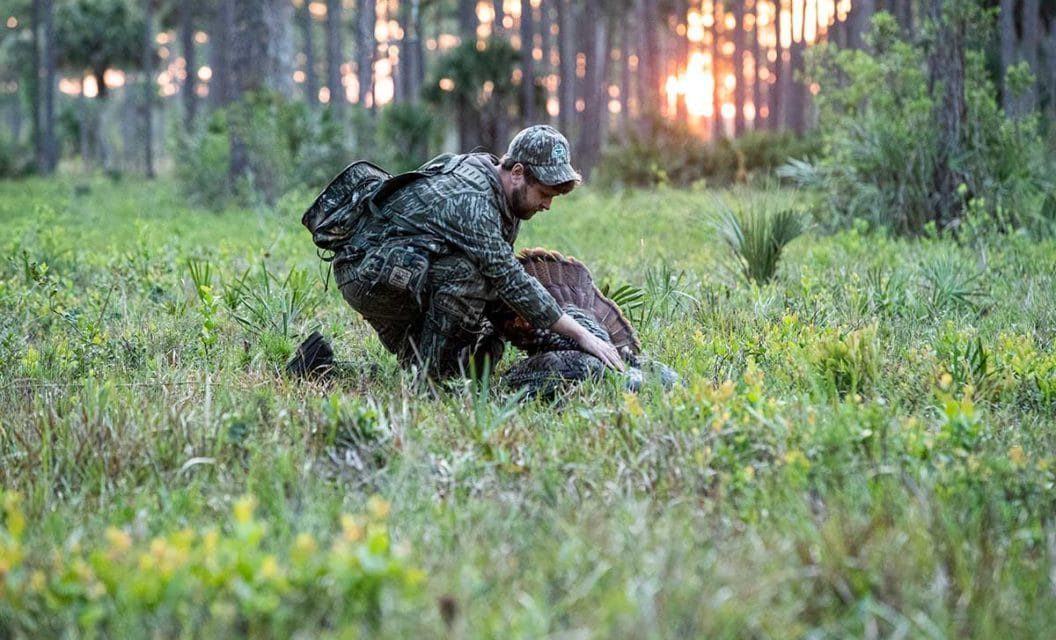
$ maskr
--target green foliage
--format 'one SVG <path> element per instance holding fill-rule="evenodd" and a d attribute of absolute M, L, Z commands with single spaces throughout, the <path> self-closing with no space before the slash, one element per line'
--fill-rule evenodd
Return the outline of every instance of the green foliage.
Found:
<path fill-rule="evenodd" d="M 709 224 L 729 248 L 736 266 L 734 270 L 748 282 L 764 284 L 772 279 L 776 273 L 778 263 L 786 246 L 802 234 L 807 228 L 807 218 L 798 211 L 789 209 L 773 212 L 762 206 L 751 206 L 735 211 L 721 200 L 715 200 L 716 211 Z"/>
<path fill-rule="evenodd" d="M 876 326 L 872 325 L 860 329 L 849 331 L 833 331 L 821 336 L 812 348 L 811 363 L 824 382 L 825 388 L 836 397 L 841 398 L 866 393 L 876 378 L 880 368 Z"/>
<path fill-rule="evenodd" d="M 752 131 L 733 141 L 723 138 L 715 144 L 705 141 L 700 134 L 684 123 L 657 117 L 639 126 L 632 126 L 620 132 L 604 149 L 598 169 L 598 182 L 602 187 L 631 186 L 645 187 L 659 185 L 691 186 L 705 180 L 711 183 L 721 184 L 748 179 L 752 174 L 767 173 L 790 159 L 813 156 L 819 151 L 815 138 L 798 138 L 787 132 Z"/>
<path fill-rule="evenodd" d="M 419 105 L 407 103 L 395 103 L 386 106 L 380 111 L 378 129 L 376 135 L 380 149 L 390 150 L 392 158 L 381 164 L 394 174 L 412 170 L 419 166 L 435 153 L 432 152 L 440 146 L 442 129 L 438 121 L 429 110 Z"/>
<path fill-rule="evenodd" d="M 227 114 L 222 110 L 215 110 L 209 117 L 205 127 L 200 130 L 177 137 L 174 144 L 175 175 L 181 186 L 181 190 L 191 204 L 222 208 L 231 198 L 229 183 L 230 144 L 227 127 Z"/>
<path fill-rule="evenodd" d="M 822 186 L 840 223 L 859 218 L 900 233 L 921 234 L 929 221 L 938 221 L 932 181 L 939 158 L 940 135 L 935 116 L 937 99 L 927 81 L 924 49 L 902 40 L 897 25 L 891 15 L 881 12 L 875 17 L 869 37 L 873 51 L 835 49 L 832 45 L 813 48 L 809 53 L 809 75 L 823 88 L 817 99 L 826 154 L 815 166 L 794 165 L 787 168 L 784 175 L 798 179 L 801 185 Z M 1035 116 L 1011 120 L 998 108 L 995 90 L 985 71 L 982 55 L 971 49 L 966 55 L 965 90 L 967 112 L 960 156 L 953 159 L 955 173 L 962 177 L 963 214 L 955 219 L 937 222 L 955 227 L 967 216 L 994 219 L 1002 225 L 1024 226 L 1036 217 L 1047 182 L 1045 158 Z M 977 26 L 985 29 L 987 21 L 980 21 Z"/>
<path fill-rule="evenodd" d="M 497 148 L 508 141 L 496 139 L 497 131 L 508 122 L 518 106 L 519 86 L 513 82 L 514 71 L 520 62 L 520 53 L 504 38 L 491 38 L 478 47 L 475 39 L 466 39 L 438 60 L 423 94 L 425 100 L 437 106 L 449 117 L 470 118 L 481 133 L 480 141 L 486 149 Z M 450 91 L 441 86 L 441 80 L 451 81 Z"/>
<path fill-rule="evenodd" d="M 137 68 L 140 62 L 143 45 L 143 19 L 127 0 L 73 0 L 72 2 L 56 3 L 55 16 L 56 39 L 60 63 L 69 67 L 90 70 L 99 82 L 99 96 L 106 97 L 106 84 L 101 82 L 104 71 L 109 68 Z"/>
<path fill-rule="evenodd" d="M 283 547 L 268 539 L 270 526 L 254 517 L 256 498 L 246 495 L 234 501 L 231 518 L 222 528 L 180 529 L 149 538 L 110 526 L 100 538 L 79 542 L 76 549 L 37 550 L 25 545 L 26 520 L 18 493 L 0 492 L 5 512 L 0 525 L 0 609 L 7 632 L 18 635 L 106 635 L 120 629 L 119 635 L 164 637 L 238 635 L 258 637 L 286 637 L 320 625 L 349 634 L 378 630 L 382 598 L 388 594 L 411 595 L 424 576 L 409 566 L 392 545 L 387 527 L 388 503 L 378 497 L 371 500 L 364 516 L 342 515 L 340 532 L 327 547 L 308 531 L 301 531 Z"/>
<path fill-rule="evenodd" d="M 238 104 L 212 112 L 203 129 L 176 137 L 175 145 L 176 175 L 189 199 L 196 204 L 219 208 L 233 198 L 243 202 L 274 202 L 279 196 L 296 187 L 320 188 L 349 161 L 350 151 L 341 124 L 335 121 L 328 111 L 315 113 L 303 103 L 287 101 L 278 94 L 263 92 L 248 93 Z M 230 123 L 233 109 L 238 111 L 235 121 L 240 122 L 240 134 L 248 149 L 251 171 L 247 181 L 232 188 L 229 178 L 230 152 Z"/>
<path fill-rule="evenodd" d="M 922 264 L 922 275 L 926 283 L 929 294 L 928 301 L 933 311 L 940 312 L 949 309 L 964 309 L 975 311 L 987 300 L 988 294 L 985 287 L 983 275 L 972 266 L 967 265 L 964 261 L 948 255 L 940 255 Z"/>
<path fill-rule="evenodd" d="M 19 178 L 34 174 L 35 168 L 32 148 L 28 143 L 10 140 L 5 136 L 0 136 L 0 178 Z"/>
<path fill-rule="evenodd" d="M 1047 557 L 1056 509 L 1054 301 L 1056 240 L 1020 234 L 980 235 L 965 244 L 936 234 L 912 240 L 857 224 L 828 235 L 806 234 L 784 250 L 780 277 L 765 286 L 727 286 L 716 269 L 727 249 L 687 231 L 714 197 L 740 197 L 772 212 L 797 208 L 802 195 L 788 191 L 716 193 L 672 189 L 608 193 L 579 188 L 522 228 L 521 246 L 546 246 L 581 259 L 630 314 L 649 360 L 671 364 L 686 384 L 627 393 L 614 377 L 567 394 L 556 404 L 512 397 L 492 379 L 423 392 L 336 292 L 297 218 L 307 195 L 281 200 L 275 211 L 194 209 L 173 182 L 86 178 L 82 186 L 33 178 L 0 186 L 0 484 L 0 620 L 12 637 L 328 637 L 552 637 L 587 629 L 600 637 L 1047 637 L 1056 623 Z M 275 370 L 292 343 L 316 327 L 333 343 L 339 368 L 332 383 L 292 381 Z M 951 302 L 935 307 L 926 265 L 951 260 L 987 295 L 974 306 Z M 213 319 L 211 347 L 200 348 L 206 315 Z M 511 348 L 495 370 L 499 375 L 520 355 Z M 213 309 L 205 315 L 201 284 L 211 287 Z M 374 535 L 389 541 L 385 554 L 370 550 Z"/>

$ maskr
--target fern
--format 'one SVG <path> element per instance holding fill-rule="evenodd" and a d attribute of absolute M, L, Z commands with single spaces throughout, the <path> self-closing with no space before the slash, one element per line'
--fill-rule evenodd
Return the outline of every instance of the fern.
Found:
<path fill-rule="evenodd" d="M 717 204 L 718 210 L 711 222 L 712 227 L 731 250 L 737 271 L 748 282 L 764 283 L 770 281 L 776 273 L 777 266 L 784 248 L 807 229 L 808 223 L 801 213 L 790 209 L 772 213 L 763 208 L 753 208 L 736 212 L 720 200 Z"/>

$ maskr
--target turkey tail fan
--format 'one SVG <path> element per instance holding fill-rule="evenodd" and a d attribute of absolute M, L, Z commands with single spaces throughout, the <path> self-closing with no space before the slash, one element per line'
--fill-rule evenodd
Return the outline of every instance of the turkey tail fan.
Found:
<path fill-rule="evenodd" d="M 553 297 L 561 307 L 573 306 L 592 316 L 608 333 L 615 347 L 627 347 L 634 353 L 640 353 L 640 345 L 634 329 L 614 302 L 603 295 L 595 285 L 589 270 L 582 262 L 554 251 L 538 248 L 521 250 L 518 258 L 528 274 L 536 278 Z"/>

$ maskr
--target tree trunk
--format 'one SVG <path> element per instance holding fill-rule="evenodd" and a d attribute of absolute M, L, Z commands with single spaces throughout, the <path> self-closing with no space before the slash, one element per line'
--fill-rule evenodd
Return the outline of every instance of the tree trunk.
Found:
<path fill-rule="evenodd" d="M 912 41 L 914 37 L 914 29 L 912 5 L 912 0 L 895 0 L 893 12 L 904 36 L 907 40 Z"/>
<path fill-rule="evenodd" d="M 535 89 L 534 36 L 533 12 L 530 0 L 521 0 L 521 19 L 520 26 L 522 70 L 521 93 L 521 108 L 522 122 L 526 126 L 535 122 L 536 117 L 535 112 L 536 93 Z"/>
<path fill-rule="evenodd" d="M 769 112 L 767 120 L 769 129 L 774 132 L 783 129 L 786 92 L 785 50 L 781 37 L 781 32 L 786 19 L 787 13 L 782 10 L 781 1 L 777 0 L 777 14 L 775 18 L 776 39 L 775 44 L 775 60 L 771 68 L 774 80 L 769 86 Z"/>
<path fill-rule="evenodd" d="M 791 98 L 788 104 L 788 125 L 798 135 L 803 135 L 806 130 L 806 116 L 809 98 L 807 87 L 800 77 L 805 70 L 804 53 L 806 45 L 804 37 L 806 22 L 806 14 L 805 10 L 800 13 L 800 41 L 793 40 L 789 48 L 790 57 L 788 79 L 791 86 Z"/>
<path fill-rule="evenodd" d="M 303 34 L 305 59 L 305 72 L 304 91 L 307 103 L 310 108 L 316 108 L 319 103 L 319 92 L 315 66 L 314 25 L 314 20 L 309 9 L 309 3 L 305 1 L 300 10 L 301 25 Z M 332 101 L 339 96 L 333 94 L 329 97 Z"/>
<path fill-rule="evenodd" d="M 40 117 L 43 130 L 43 140 L 44 162 L 40 169 L 42 174 L 51 175 L 57 167 L 59 152 L 55 131 L 55 100 L 57 55 L 55 43 L 54 24 L 54 5 L 52 0 L 42 0 L 42 7 L 43 32 L 42 55 L 43 61 L 42 112 Z"/>
<path fill-rule="evenodd" d="M 1022 38 L 1021 49 L 1024 61 L 1028 64 L 1031 72 L 1037 78 L 1041 78 L 1038 53 L 1041 41 L 1040 30 L 1040 0 L 1024 0 L 1022 7 L 1023 14 L 1021 21 Z M 1035 81 L 1025 92 L 1022 97 L 1021 114 L 1030 114 L 1037 108 L 1037 85 Z"/>
<path fill-rule="evenodd" d="M 456 99 L 458 104 L 457 109 L 456 122 L 459 150 L 463 152 L 469 151 L 477 146 L 480 142 L 479 121 L 476 111 L 469 103 L 464 91 L 459 91 Z M 475 0 L 459 0 L 458 7 L 459 11 L 458 16 L 459 36 L 463 43 L 476 41 L 476 33 L 478 24 L 475 9 Z"/>
<path fill-rule="evenodd" d="M 179 14 L 179 27 L 181 46 L 185 61 L 186 77 L 181 88 L 181 93 L 184 109 L 184 127 L 187 132 L 193 131 L 196 118 L 197 104 L 196 88 L 197 84 L 197 70 L 194 22 L 191 2 L 185 0 L 180 3 Z"/>
<path fill-rule="evenodd" d="M 688 65 L 690 46 L 688 36 L 687 16 L 689 9 L 689 4 L 687 0 L 677 0 L 674 5 L 676 29 L 674 39 L 674 54 L 671 58 L 671 75 L 677 77 Z M 689 117 L 686 99 L 686 93 L 684 89 L 676 92 L 676 119 L 681 123 L 687 122 Z M 688 81 L 683 74 L 683 82 Z"/>
<path fill-rule="evenodd" d="M 406 99 L 413 104 L 418 104 L 421 93 L 421 88 L 424 83 L 424 52 L 422 46 L 422 24 L 420 0 L 409 0 L 410 14 L 405 25 L 405 34 L 402 52 L 406 57 L 405 81 L 406 91 Z"/>
<path fill-rule="evenodd" d="M 501 36 L 505 28 L 503 22 L 505 15 L 503 0 L 493 0 L 493 11 L 495 16 L 492 28 L 493 35 L 497 36 Z M 522 11 L 522 16 L 524 15 Z"/>
<path fill-rule="evenodd" d="M 153 152 L 153 129 L 152 114 L 154 86 L 153 77 L 154 37 L 152 9 L 152 0 L 143 0 L 144 24 L 142 63 L 144 80 L 142 109 L 143 113 L 145 174 L 148 179 L 153 179 L 155 175 Z"/>
<path fill-rule="evenodd" d="M 1016 55 L 1015 0 L 1000 0 L 999 20 L 1000 60 L 1002 81 L 1002 106 L 1008 116 L 1013 117 L 1017 114 L 1017 101 L 1008 82 L 1008 69 L 1016 63 Z"/>
<path fill-rule="evenodd" d="M 745 131 L 745 99 L 746 95 L 744 77 L 745 57 L 744 2 L 733 2 L 733 14 L 736 22 L 733 33 L 734 52 L 733 69 L 735 79 L 734 98 L 735 109 L 734 120 L 734 138 L 740 137 Z"/>
<path fill-rule="evenodd" d="M 476 0 L 459 0 L 458 9 L 458 21 L 459 35 L 462 40 L 475 40 L 478 23 L 476 13 Z"/>
<path fill-rule="evenodd" d="M 32 6 L 30 36 L 30 46 L 33 63 L 31 72 L 27 76 L 29 81 L 28 92 L 30 100 L 33 148 L 35 161 L 38 168 L 43 169 L 46 164 L 41 114 L 42 112 L 40 84 L 41 54 L 41 42 L 40 33 L 44 14 L 43 0 L 34 0 Z"/>
<path fill-rule="evenodd" d="M 640 107 L 644 115 L 653 116 L 659 112 L 660 102 L 660 65 L 658 40 L 656 30 L 659 19 L 657 4 L 655 0 L 639 0 L 638 5 L 639 23 L 641 27 L 641 43 L 639 49 L 639 72 L 641 87 L 641 100 Z"/>
<path fill-rule="evenodd" d="M 865 49 L 865 35 L 869 30 L 873 16 L 875 12 L 875 0 L 855 0 L 849 18 L 850 26 L 848 42 L 850 47 L 858 49 Z"/>
<path fill-rule="evenodd" d="M 608 21 L 602 18 L 598 0 L 586 0 L 583 23 L 586 27 L 584 45 L 587 56 L 586 74 L 584 79 L 585 97 L 585 105 L 580 133 L 575 150 L 578 158 L 578 164 L 584 179 L 588 179 L 599 158 L 601 145 L 608 123 L 605 94 L 605 89 L 608 66 Z"/>
<path fill-rule="evenodd" d="M 326 39 L 327 58 L 326 62 L 327 72 L 327 84 L 330 95 L 329 108 L 340 117 L 344 112 L 347 99 L 347 94 L 342 79 L 341 66 L 343 62 L 342 13 L 342 0 L 327 0 Z"/>
<path fill-rule="evenodd" d="M 356 52 L 358 89 L 358 102 L 361 107 L 369 107 L 372 111 L 375 107 L 373 97 L 373 65 L 376 45 L 374 35 L 374 30 L 376 18 L 375 0 L 358 0 L 356 20 L 357 28 Z"/>
<path fill-rule="evenodd" d="M 94 151 L 104 171 L 108 172 L 112 170 L 112 155 L 106 133 L 106 114 L 108 102 L 109 91 L 105 83 L 105 68 L 97 67 L 92 71 L 97 87 L 97 94 L 94 100 L 92 131 L 94 135 Z"/>
<path fill-rule="evenodd" d="M 538 30 L 541 36 L 541 44 L 543 55 L 541 62 L 542 70 L 537 72 L 544 78 L 548 78 L 554 70 L 551 63 L 554 47 L 551 29 L 553 24 L 551 13 L 552 0 L 540 0 Z M 552 121 L 549 110 L 549 83 L 544 81 L 544 102 L 543 113 L 537 118 L 548 122 Z"/>
<path fill-rule="evenodd" d="M 1049 21 L 1046 35 L 1043 42 L 1046 62 L 1047 66 L 1044 76 L 1047 86 L 1049 121 L 1056 119 L 1056 17 Z"/>
<path fill-rule="evenodd" d="M 566 136 L 570 136 L 574 120 L 575 85 L 576 69 L 574 35 L 575 25 L 569 0 L 555 0 L 558 10 L 559 32 L 559 128 Z"/>
<path fill-rule="evenodd" d="M 621 47 L 621 59 L 619 96 L 620 112 L 620 129 L 626 129 L 631 122 L 630 103 L 630 97 L 632 82 L 632 76 L 629 61 L 632 49 L 631 42 L 630 12 L 625 11 L 621 14 L 620 21 Z"/>
<path fill-rule="evenodd" d="M 939 149 L 932 180 L 933 220 L 943 229 L 957 219 L 960 213 L 959 199 L 956 190 L 961 180 L 952 163 L 961 151 L 967 112 L 964 87 L 966 26 L 965 21 L 955 8 L 947 8 L 943 0 L 930 0 L 929 13 L 937 32 L 928 56 L 929 87 L 931 95 L 936 98 L 934 116 L 938 131 Z"/>
<path fill-rule="evenodd" d="M 231 75 L 231 50 L 234 25 L 234 0 L 219 0 L 219 4 L 215 9 L 213 17 L 213 26 L 210 32 L 210 66 L 212 74 L 209 84 L 209 93 L 210 103 L 215 107 L 223 107 L 228 105 L 232 98 Z"/>
<path fill-rule="evenodd" d="M 91 167 L 91 162 L 92 152 L 90 146 L 90 136 L 91 122 L 93 119 L 90 112 L 91 108 L 88 97 L 84 93 L 83 78 L 82 81 L 82 91 L 78 99 L 80 104 L 79 113 L 79 121 L 78 140 L 83 169 L 87 172 Z"/>
<path fill-rule="evenodd" d="M 289 99 L 293 92 L 290 64 L 292 57 L 292 40 L 290 30 L 292 19 L 292 4 L 287 0 L 230 0 L 233 4 L 234 28 L 231 40 L 231 73 L 234 80 L 232 100 L 238 101 L 251 92 L 274 91 Z M 251 173 L 251 163 L 244 135 L 250 128 L 248 109 L 240 108 L 232 110 L 229 120 L 230 155 L 229 176 L 232 184 L 237 184 Z M 265 191 L 265 195 L 269 200 L 279 195 Z"/>
<path fill-rule="evenodd" d="M 713 7 L 713 18 L 711 47 L 713 78 L 712 121 L 712 141 L 716 143 L 726 136 L 725 125 L 722 110 L 721 90 L 722 82 L 717 63 L 721 55 L 721 28 L 722 14 L 721 7 L 717 2 Z"/>

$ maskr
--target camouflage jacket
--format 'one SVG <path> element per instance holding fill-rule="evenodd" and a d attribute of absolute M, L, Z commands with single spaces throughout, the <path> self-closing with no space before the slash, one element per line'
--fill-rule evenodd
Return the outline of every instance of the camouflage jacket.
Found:
<path fill-rule="evenodd" d="M 464 254 L 477 266 L 497 297 L 535 327 L 550 328 L 563 313 L 554 299 L 534 277 L 530 277 L 514 256 L 513 245 L 519 232 L 520 220 L 515 217 L 499 180 L 497 160 L 489 154 L 467 154 L 462 156 L 441 157 L 423 166 L 420 171 L 443 162 L 445 167 L 437 174 L 416 180 L 388 197 L 357 233 L 352 245 L 364 248 L 382 245 L 415 247 L 425 256 L 432 258 L 458 252 Z"/>

